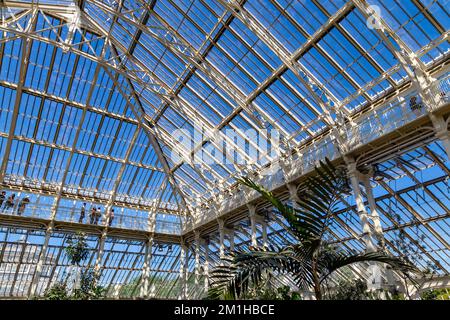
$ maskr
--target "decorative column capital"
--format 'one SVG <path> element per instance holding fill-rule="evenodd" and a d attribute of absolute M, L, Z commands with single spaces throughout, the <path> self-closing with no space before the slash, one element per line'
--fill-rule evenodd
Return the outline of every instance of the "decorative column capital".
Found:
<path fill-rule="evenodd" d="M 290 199 L 296 201 L 299 199 L 297 191 L 297 188 L 298 186 L 292 183 L 290 183 L 286 184 L 287 187 L 290 195 Z"/>
<path fill-rule="evenodd" d="M 220 218 L 217 219 L 217 220 L 219 231 L 224 229 L 225 222 L 224 219 Z"/>
<path fill-rule="evenodd" d="M 201 233 L 198 229 L 195 229 L 194 232 L 194 237 L 196 242 L 199 242 L 200 241 L 200 237 Z"/>
<path fill-rule="evenodd" d="M 186 240 L 183 238 L 181 238 L 180 241 L 180 245 L 181 249 L 186 250 L 188 245 Z"/>
<path fill-rule="evenodd" d="M 247 207 L 249 211 L 249 215 L 250 217 L 256 215 L 256 205 L 249 203 L 248 202 Z"/>
<path fill-rule="evenodd" d="M 358 169 L 357 171 L 357 166 L 356 162 L 353 158 L 349 157 L 344 157 L 345 162 L 347 167 L 348 172 L 350 176 L 357 176 L 359 173 Z"/>

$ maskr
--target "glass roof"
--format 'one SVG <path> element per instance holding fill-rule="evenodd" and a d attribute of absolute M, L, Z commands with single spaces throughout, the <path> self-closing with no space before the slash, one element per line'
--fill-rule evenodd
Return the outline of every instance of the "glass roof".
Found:
<path fill-rule="evenodd" d="M 219 155 L 223 146 L 234 146 L 230 140 L 218 142 L 207 135 L 193 141 L 196 161 L 173 161 L 171 154 L 178 146 L 173 131 L 184 129 L 192 135 L 201 134 L 200 130 L 215 130 L 223 137 L 229 129 L 243 136 L 245 130 L 278 129 L 288 146 L 298 146 L 331 127 L 323 117 L 323 105 L 316 97 L 327 96 L 341 109 L 350 112 L 372 102 L 385 92 L 400 85 L 408 77 L 401 68 L 371 86 L 372 81 L 399 65 L 396 56 L 375 30 L 368 27 L 365 15 L 352 4 L 344 1 L 242 1 L 241 6 L 277 43 L 271 48 L 254 30 L 224 7 L 222 1 L 118 1 L 85 0 L 78 3 L 71 1 L 6 1 L 2 11 L 3 19 L 10 19 L 34 35 L 27 53 L 20 37 L 2 43 L 0 83 L 2 92 L 1 145 L 5 144 L 14 106 L 19 103 L 19 113 L 4 178 L 18 183 L 63 184 L 63 189 L 103 198 L 115 190 L 117 199 L 147 204 L 156 199 L 163 198 L 161 206 L 181 209 L 182 198 L 189 203 L 194 199 L 208 199 L 216 192 L 234 183 L 233 177 L 247 168 L 257 169 L 273 160 L 276 155 L 260 152 L 243 166 L 235 157 L 247 160 L 245 146 L 237 146 L 232 154 Z M 418 52 L 448 29 L 448 14 L 442 1 L 432 1 L 422 4 L 416 1 L 398 2 L 368 1 L 384 10 L 383 18 L 402 41 L 414 52 Z M 307 71 L 307 75 L 316 85 L 313 92 L 282 59 L 278 50 L 292 58 Z M 449 46 L 445 40 L 419 58 L 427 66 L 442 58 Z M 126 165 L 117 188 L 115 182 L 124 161 Z M 157 151 L 149 139 L 149 133 L 156 137 Z M 26 70 L 21 70 L 21 61 L 27 58 Z M 14 37 L 12 33 L 4 32 L 2 38 Z M 25 82 L 19 87 L 21 71 Z M 169 171 L 173 179 L 165 183 Z M 222 155 L 227 161 L 218 161 Z M 161 156 L 168 165 L 162 165 Z"/>
<path fill-rule="evenodd" d="M 89 208 L 110 206 L 120 213 L 115 226 L 140 232 L 149 229 L 149 215 L 156 214 L 156 232 L 167 235 L 180 235 L 183 222 L 202 204 L 213 200 L 235 186 L 237 177 L 262 170 L 283 155 L 318 148 L 315 154 L 301 153 L 310 163 L 335 151 L 330 132 L 342 117 L 349 123 L 355 120 L 361 133 L 370 120 L 370 111 L 384 103 L 395 104 L 410 98 L 411 89 L 392 103 L 391 96 L 412 82 L 397 54 L 403 50 L 412 53 L 421 69 L 435 71 L 448 63 L 448 31 L 450 23 L 447 0 L 368 1 L 226 0 L 3 0 L 0 7 L 0 153 L 2 160 L 0 179 L 3 188 L 31 200 L 26 216 L 42 219 L 74 222 L 84 202 Z M 396 254 L 396 230 L 401 227 L 423 258 L 420 263 L 435 266 L 440 274 L 449 274 L 449 163 L 439 142 L 427 143 L 380 164 L 393 180 L 373 187 L 389 248 Z M 23 285 L 10 283 L 0 288 L 0 296 L 25 296 L 31 284 L 26 272 L 13 271 L 36 263 L 31 253 L 43 246 L 44 233 L 24 227 L 20 229 L 1 227 L 0 244 L 8 257 L 6 266 Z M 122 296 L 135 296 L 140 285 L 145 243 L 140 240 L 108 239 L 102 280 L 112 292 L 115 284 L 133 283 Z M 341 215 L 333 229 L 334 241 L 340 241 L 350 248 L 361 248 L 359 224 L 353 198 L 343 200 Z M 153 273 L 175 281 L 159 284 L 157 295 L 168 298 L 176 297 L 177 275 L 172 271 L 179 267 L 180 246 L 174 245 L 172 252 L 154 252 Z M 63 231 L 51 234 L 48 279 L 62 276 L 69 263 L 62 250 L 67 236 Z M 358 3 L 380 9 L 388 30 L 384 33 L 371 25 Z M 280 221 L 271 221 L 269 241 L 276 244 L 292 241 L 292 237 Z M 269 151 L 258 142 L 272 138 L 272 128 L 280 135 L 280 147 Z M 235 245 L 244 247 L 250 243 L 250 236 L 243 231 Z M 210 243 L 213 259 L 219 259 L 216 243 Z M 43 292 L 50 281 L 39 284 L 38 292 Z M 98 239 L 92 235 L 91 248 L 98 246 Z M 193 275 L 194 261 L 190 259 L 188 270 Z M 248 132 L 256 132 L 255 140 L 249 139 Z M 188 134 L 187 151 L 186 144 L 183 134 Z M 387 122 L 391 113 L 385 111 Z"/>

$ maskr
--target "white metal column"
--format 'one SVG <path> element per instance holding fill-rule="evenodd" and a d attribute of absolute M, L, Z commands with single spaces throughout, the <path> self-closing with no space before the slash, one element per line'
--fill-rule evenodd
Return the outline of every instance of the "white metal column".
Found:
<path fill-rule="evenodd" d="M 417 89 L 420 97 L 427 107 L 428 114 L 433 124 L 436 133 L 436 137 L 441 140 L 444 145 L 447 155 L 450 160 L 450 141 L 446 123 L 442 117 L 435 114 L 433 112 L 439 104 L 437 95 L 433 93 L 432 86 L 438 81 L 432 77 L 428 71 L 424 63 L 408 45 L 374 9 L 366 0 L 352 0 L 356 6 L 367 19 L 374 19 L 378 26 L 374 29 L 385 44 L 398 60 L 409 77 Z"/>
<path fill-rule="evenodd" d="M 352 187 L 362 228 L 363 238 L 366 248 L 366 252 L 376 252 L 377 250 L 375 245 L 373 241 L 372 233 L 370 227 L 368 219 L 369 219 L 368 213 L 364 204 L 360 186 L 360 177 L 361 173 L 357 170 L 356 166 L 356 162 L 352 159 L 345 157 L 346 162 L 347 164 Z M 367 280 L 367 285 L 369 290 L 380 289 L 382 284 L 381 269 L 379 265 L 375 263 L 369 263 L 368 267 L 369 277 Z"/>
<path fill-rule="evenodd" d="M 261 223 L 262 235 L 262 245 L 263 247 L 267 247 L 267 223 L 266 221 L 262 221 Z"/>
<path fill-rule="evenodd" d="M 195 287 L 198 287 L 200 278 L 200 247 L 201 243 L 200 238 L 200 231 L 196 230 L 194 230 L 195 240 L 195 283 Z"/>
<path fill-rule="evenodd" d="M 53 230 L 53 222 L 51 222 L 46 231 L 45 235 L 45 239 L 40 253 L 38 262 L 36 268 L 36 269 L 32 282 L 28 296 L 30 298 L 34 297 L 36 293 L 37 288 L 41 275 L 47 253 L 49 241 Z M 63 248 L 59 249 L 63 251 Z"/>
<path fill-rule="evenodd" d="M 102 234 L 100 238 L 99 246 L 97 254 L 96 262 L 95 263 L 94 272 L 96 276 L 99 276 L 101 271 L 102 265 L 102 260 L 104 252 L 104 249 L 106 237 L 106 229 L 105 229 Z"/>
<path fill-rule="evenodd" d="M 219 255 L 221 258 L 224 257 L 225 253 L 224 240 L 225 235 L 224 224 L 224 220 L 222 219 L 218 219 L 219 238 Z"/>
<path fill-rule="evenodd" d="M 187 269 L 188 253 L 188 249 L 185 243 L 183 242 L 181 243 L 180 258 L 180 268 L 179 272 L 180 290 L 179 300 L 182 300 L 187 298 L 187 274 L 188 270 Z"/>
<path fill-rule="evenodd" d="M 448 130 L 448 122 L 450 118 L 446 121 L 443 117 L 443 116 L 432 114 L 430 113 L 429 115 L 433 123 L 433 125 L 435 132 L 436 137 L 441 141 L 445 150 L 446 151 L 448 160 L 450 161 L 450 133 Z"/>
<path fill-rule="evenodd" d="M 357 208 L 362 228 L 363 237 L 367 252 L 375 252 L 376 248 L 373 242 L 371 231 L 368 219 L 368 214 L 366 209 L 364 203 L 359 183 L 359 173 L 356 167 L 356 162 L 352 159 L 346 159 L 349 174 Z"/>
<path fill-rule="evenodd" d="M 286 185 L 289 191 L 290 199 L 293 203 L 293 207 L 297 206 L 294 204 L 299 201 L 299 199 L 297 191 L 297 186 L 294 184 L 290 183 Z"/>
<path fill-rule="evenodd" d="M 371 220 L 372 220 L 374 225 L 375 235 L 380 244 L 381 248 L 384 248 L 385 242 L 384 244 L 384 239 L 383 230 L 381 224 L 380 216 L 379 215 L 376 204 L 373 194 L 372 186 L 370 182 L 370 178 L 369 175 L 363 175 L 362 180 L 366 194 L 370 210 L 370 214 Z"/>
<path fill-rule="evenodd" d="M 234 251 L 235 247 L 235 242 L 234 244 L 235 236 L 234 238 L 235 233 L 234 228 L 227 228 L 227 232 L 228 238 L 230 244 L 229 249 L 230 251 Z"/>
<path fill-rule="evenodd" d="M 142 273 L 143 280 L 143 284 L 141 288 L 140 296 L 144 298 L 147 298 L 151 296 L 151 292 L 149 284 L 150 284 L 150 273 L 152 256 L 153 240 L 153 236 L 150 236 L 146 242 L 145 245 L 145 252 L 143 270 L 143 275 Z"/>
<path fill-rule="evenodd" d="M 203 267 L 204 276 L 204 288 L 205 292 L 207 292 L 209 287 L 209 263 L 210 265 L 209 256 L 209 242 L 210 241 L 206 240 L 204 242 L 205 261 L 204 268 Z"/>
<path fill-rule="evenodd" d="M 256 213 L 256 206 L 252 204 L 247 204 L 248 209 L 249 211 L 249 215 L 251 230 L 251 245 L 255 247 L 257 247 L 257 238 Z"/>

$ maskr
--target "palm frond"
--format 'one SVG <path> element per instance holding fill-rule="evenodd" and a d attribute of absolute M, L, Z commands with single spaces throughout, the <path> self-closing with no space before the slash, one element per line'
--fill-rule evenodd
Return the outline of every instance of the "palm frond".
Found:
<path fill-rule="evenodd" d="M 262 196 L 264 198 L 272 204 L 277 210 L 287 221 L 293 233 L 301 240 L 308 239 L 312 237 L 317 237 L 320 233 L 321 227 L 321 221 L 316 219 L 311 222 L 306 222 L 299 216 L 297 211 L 293 207 L 283 203 L 269 191 L 268 191 L 263 187 L 261 185 L 257 184 L 247 177 L 243 177 L 237 180 L 242 184 L 259 192 Z"/>
<path fill-rule="evenodd" d="M 228 297 L 234 299 L 240 298 L 250 285 L 258 286 L 261 280 L 263 272 L 267 270 L 283 273 L 303 274 L 305 266 L 291 256 L 289 250 L 269 251 L 265 248 L 254 248 L 246 252 L 241 251 L 235 252 L 222 260 L 227 263 L 217 267 L 210 273 L 210 288 L 208 292 L 208 298 L 213 299 L 218 299 Z M 309 282 L 306 278 L 302 282 Z"/>
<path fill-rule="evenodd" d="M 382 252 L 374 252 L 354 254 L 343 251 L 327 251 L 322 254 L 319 259 L 319 264 L 322 269 L 321 281 L 325 280 L 329 275 L 338 269 L 359 262 L 375 262 L 389 264 L 393 270 L 400 272 L 406 275 L 410 273 L 420 273 L 419 269 L 413 265 L 400 259 L 400 258 L 388 255 Z"/>
<path fill-rule="evenodd" d="M 300 188 L 304 190 L 299 196 L 299 200 L 296 203 L 295 208 L 289 205 L 284 203 L 263 187 L 245 176 L 238 180 L 240 183 L 259 192 L 263 198 L 270 202 L 287 221 L 293 232 L 298 238 L 301 241 L 320 238 L 323 234 L 327 227 L 328 223 L 327 218 L 334 216 L 335 205 L 339 199 L 339 195 L 342 194 L 349 184 L 344 170 L 338 170 L 327 158 L 325 161 L 321 161 L 319 166 L 315 168 L 316 175 L 307 179 Z"/>

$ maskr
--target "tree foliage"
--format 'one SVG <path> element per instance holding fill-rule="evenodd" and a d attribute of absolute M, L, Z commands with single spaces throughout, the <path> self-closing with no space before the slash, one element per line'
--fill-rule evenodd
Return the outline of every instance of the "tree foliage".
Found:
<path fill-rule="evenodd" d="M 52 286 L 48 289 L 46 291 L 44 294 L 43 298 L 46 300 L 68 300 L 68 292 L 67 285 L 63 282 L 57 282 Z"/>
<path fill-rule="evenodd" d="M 75 236 L 69 236 L 67 241 L 67 245 L 65 248 L 66 255 L 67 255 L 71 264 L 79 266 L 81 262 L 87 259 L 89 255 L 89 248 L 87 244 L 86 235 L 78 231 Z"/>
<path fill-rule="evenodd" d="M 339 210 L 340 198 L 349 192 L 350 188 L 346 170 L 335 166 L 327 159 L 314 169 L 315 175 L 307 179 L 300 187 L 299 198 L 294 207 L 284 203 L 270 192 L 248 178 L 240 178 L 240 183 L 259 192 L 263 198 L 273 205 L 276 214 L 281 215 L 288 223 L 291 232 L 296 238 L 298 242 L 284 247 L 275 246 L 258 248 L 251 247 L 247 250 L 238 250 L 223 258 L 222 263 L 212 271 L 208 296 L 213 299 L 231 298 L 236 299 L 243 298 L 252 286 L 256 286 L 263 281 L 263 274 L 268 270 L 277 274 L 290 274 L 297 287 L 303 290 L 314 289 L 316 299 L 322 299 L 322 291 L 324 283 L 332 273 L 341 268 L 360 262 L 383 263 L 390 265 L 393 269 L 405 274 L 418 271 L 414 266 L 407 262 L 381 252 L 351 252 L 337 245 L 332 245 L 326 241 L 330 227 Z"/>
<path fill-rule="evenodd" d="M 79 287 L 69 288 L 68 281 L 71 275 L 70 273 L 66 275 L 65 279 L 54 284 L 45 292 L 43 298 L 46 300 L 87 300 L 100 299 L 105 296 L 105 289 L 98 285 L 100 275 L 90 268 L 81 268 Z M 80 267 L 81 263 L 89 257 L 89 247 L 87 243 L 85 234 L 79 232 L 74 236 L 70 236 L 67 241 L 67 245 L 64 249 L 71 264 Z M 71 268 L 72 272 L 78 272 L 78 268 Z"/>

